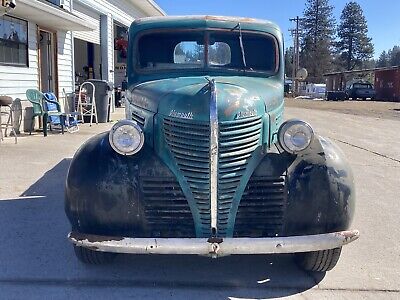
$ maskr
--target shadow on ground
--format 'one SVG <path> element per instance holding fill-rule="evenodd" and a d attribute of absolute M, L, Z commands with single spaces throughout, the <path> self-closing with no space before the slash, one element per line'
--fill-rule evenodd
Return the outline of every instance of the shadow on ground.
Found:
<path fill-rule="evenodd" d="M 305 273 L 297 268 L 290 255 L 274 256 L 232 256 L 214 260 L 205 257 L 189 256 L 144 256 L 120 255 L 113 264 L 102 266 L 87 266 L 78 262 L 66 237 L 69 230 L 69 225 L 64 212 L 63 201 L 64 183 L 70 160 L 66 159 L 49 171 L 17 199 L 0 201 L 0 234 L 2 238 L 0 251 L 0 284 L 72 287 L 107 287 L 144 288 L 151 294 L 153 289 L 190 290 L 218 292 L 219 297 L 283 297 L 304 291 L 317 285 L 324 277 Z"/>

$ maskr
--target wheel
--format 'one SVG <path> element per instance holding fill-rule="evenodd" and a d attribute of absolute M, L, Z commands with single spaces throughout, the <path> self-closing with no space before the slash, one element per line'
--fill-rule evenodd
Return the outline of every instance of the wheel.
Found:
<path fill-rule="evenodd" d="M 86 264 L 90 264 L 97 265 L 106 264 L 111 262 L 115 259 L 116 255 L 115 253 L 110 253 L 106 252 L 94 251 L 83 247 L 75 246 L 74 244 L 74 249 L 76 257 L 82 262 Z"/>
<path fill-rule="evenodd" d="M 332 249 L 312 252 L 298 253 L 295 258 L 297 263 L 303 270 L 310 271 L 324 272 L 332 270 L 336 265 L 340 257 L 342 247 L 338 248 Z"/>
<path fill-rule="evenodd" d="M 368 99 L 364 97 L 363 96 L 362 100 L 365 101 Z"/>

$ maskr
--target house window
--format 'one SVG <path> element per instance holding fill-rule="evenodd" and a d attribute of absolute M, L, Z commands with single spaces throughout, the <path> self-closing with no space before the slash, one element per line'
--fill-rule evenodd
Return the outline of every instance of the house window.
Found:
<path fill-rule="evenodd" d="M 7 16 L 2 16 L 0 19 L 0 64 L 20 66 L 28 66 L 28 22 L 23 20 Z"/>
<path fill-rule="evenodd" d="M 60 5 L 60 0 L 46 0 L 46 1 L 58 6 Z"/>

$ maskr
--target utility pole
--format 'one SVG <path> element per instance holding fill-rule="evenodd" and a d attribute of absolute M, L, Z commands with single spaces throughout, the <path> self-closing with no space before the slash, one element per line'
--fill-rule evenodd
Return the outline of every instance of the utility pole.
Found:
<path fill-rule="evenodd" d="M 295 29 L 288 30 L 292 33 L 294 44 L 293 65 L 292 80 L 294 84 L 294 94 L 296 95 L 298 92 L 298 79 L 296 78 L 298 70 L 300 69 L 300 41 L 299 43 L 300 37 L 300 31 L 299 24 L 302 19 L 298 16 L 295 18 L 288 19 L 292 22 L 296 22 L 296 26 Z"/>

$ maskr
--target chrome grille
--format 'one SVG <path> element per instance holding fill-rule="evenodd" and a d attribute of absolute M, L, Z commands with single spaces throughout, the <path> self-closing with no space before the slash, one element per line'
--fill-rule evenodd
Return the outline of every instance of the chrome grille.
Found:
<path fill-rule="evenodd" d="M 177 166 L 185 179 L 195 202 L 201 225 L 201 233 L 206 236 L 210 234 L 211 227 L 210 196 L 210 126 L 208 122 L 198 122 L 189 120 L 170 118 L 163 118 L 163 130 L 166 142 L 170 151 L 174 158 Z M 262 121 L 261 116 L 239 120 L 219 123 L 219 151 L 218 174 L 218 236 L 227 236 L 228 225 L 234 223 L 230 215 L 232 211 L 232 205 L 237 189 L 242 179 L 253 153 L 261 144 Z"/>
<path fill-rule="evenodd" d="M 186 198 L 183 193 L 179 184 L 175 178 L 155 177 L 143 177 L 141 181 L 142 190 L 147 229 L 151 237 L 195 237 L 194 223 L 191 211 Z"/>
<path fill-rule="evenodd" d="M 286 206 L 287 192 L 285 183 L 286 177 L 282 176 L 280 177 L 252 177 L 247 186 L 241 200 L 236 217 L 234 232 L 234 237 L 271 237 L 281 235 L 283 230 L 284 214 Z"/>
<path fill-rule="evenodd" d="M 261 144 L 261 139 L 262 121 L 261 117 L 255 117 L 235 121 L 223 122 L 219 124 L 220 131 L 219 146 L 218 201 L 218 231 L 221 236 L 226 236 L 229 219 L 229 215 L 232 209 L 232 203 L 236 193 L 237 188 L 247 167 L 248 162 L 256 148 Z"/>
<path fill-rule="evenodd" d="M 178 167 L 185 179 L 196 204 L 201 224 L 201 232 L 205 235 L 210 233 L 211 220 L 210 219 L 210 182 L 209 159 L 210 137 L 210 130 L 209 123 L 205 122 L 195 122 L 191 120 L 168 118 L 164 118 L 163 123 L 164 136 L 166 141 Z"/>

